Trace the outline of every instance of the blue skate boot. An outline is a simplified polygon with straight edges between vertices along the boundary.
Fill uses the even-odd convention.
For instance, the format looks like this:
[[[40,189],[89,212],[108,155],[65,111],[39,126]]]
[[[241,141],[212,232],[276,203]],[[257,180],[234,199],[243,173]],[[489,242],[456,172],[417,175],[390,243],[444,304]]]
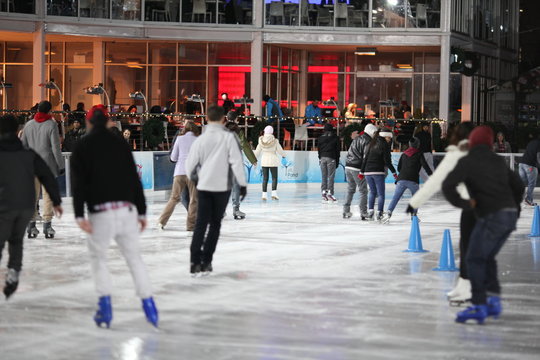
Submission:
[[[158,325],[158,312],[153,299],[152,297],[148,297],[150,298],[142,299],[142,306],[146,316],[148,322],[152,323],[157,329]]]
[[[496,319],[499,317],[502,311],[502,308],[500,296],[489,296],[487,299],[487,314],[488,316],[492,316]]]
[[[488,305],[473,305],[462,311],[457,313],[456,322],[460,323],[464,323],[470,319],[476,320],[478,324],[483,324],[485,320],[488,315]]]
[[[103,324],[105,324],[107,328],[110,328],[110,324],[112,320],[112,315],[111,296],[103,296],[99,298],[98,305],[98,309],[94,317],[94,320],[99,328]]]

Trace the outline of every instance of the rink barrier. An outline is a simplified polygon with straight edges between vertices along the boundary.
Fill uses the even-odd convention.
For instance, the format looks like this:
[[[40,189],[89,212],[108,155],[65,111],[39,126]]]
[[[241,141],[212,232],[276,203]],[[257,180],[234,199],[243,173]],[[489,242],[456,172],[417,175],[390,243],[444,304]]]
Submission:
[[[434,268],[433,271],[450,271],[452,272],[459,271],[455,264],[454,252],[451,240],[450,230],[445,228],[444,232],[442,245],[440,254],[438,267]]]
[[[170,162],[168,151],[145,151],[143,152],[133,152],[138,172],[145,190],[170,190],[172,186],[175,163]],[[321,183],[321,174],[317,151],[286,151],[286,160],[279,164],[278,169],[279,183]],[[66,164],[66,173],[58,178],[58,182],[62,196],[71,196],[70,189],[70,167],[69,160],[72,153],[63,153]],[[262,180],[262,170],[260,166],[256,167],[252,166],[246,158],[244,158],[244,166],[247,180],[249,184],[260,184]],[[342,151],[336,168],[335,183],[346,183],[345,167],[347,152]],[[523,154],[499,154],[504,157],[508,165],[517,172],[518,161]],[[434,165],[436,168],[446,153],[434,153]],[[391,156],[394,167],[397,167],[401,153],[393,152]],[[390,172],[386,178],[386,184],[396,182]]]

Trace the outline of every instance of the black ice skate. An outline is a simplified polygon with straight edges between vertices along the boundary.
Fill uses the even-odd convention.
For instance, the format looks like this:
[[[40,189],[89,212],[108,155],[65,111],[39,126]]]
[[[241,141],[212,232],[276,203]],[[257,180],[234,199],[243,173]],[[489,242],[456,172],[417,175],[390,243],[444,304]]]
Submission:
[[[246,215],[246,214],[241,211],[240,211],[239,207],[235,207],[233,210],[233,216],[235,220],[240,220],[245,219]]]
[[[43,230],[46,239],[50,239],[54,238],[55,234],[55,230],[52,227],[52,226],[51,222],[44,222],[43,226]]]
[[[346,206],[344,206],[343,209],[343,217],[344,219],[348,219],[352,217],[352,212],[350,211],[350,207]]]
[[[202,264],[201,269],[201,273],[202,271],[203,275],[209,275],[213,270],[212,264],[210,263],[206,264]]]
[[[191,263],[190,268],[190,272],[192,276],[197,276],[201,271],[201,265],[199,264],[195,264]]]
[[[33,222],[30,222],[27,228],[28,239],[29,238],[36,238],[39,233],[39,231],[36,226],[36,222],[35,221],[31,221]]]
[[[18,286],[19,274],[20,273],[13,269],[8,269],[7,275],[6,276],[6,280],[3,292],[7,300],[9,299],[11,295],[15,292]]]
[[[372,210],[368,210],[367,220],[370,221],[374,221],[374,211]]]

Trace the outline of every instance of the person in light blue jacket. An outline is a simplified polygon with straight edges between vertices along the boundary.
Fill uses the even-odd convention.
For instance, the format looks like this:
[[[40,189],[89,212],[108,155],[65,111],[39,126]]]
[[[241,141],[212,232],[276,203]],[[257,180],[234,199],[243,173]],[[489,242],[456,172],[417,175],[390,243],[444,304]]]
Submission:
[[[284,120],[283,113],[278,103],[268,95],[264,95],[263,99],[266,103],[266,111],[265,115],[268,117],[267,121],[269,124],[273,123],[278,117],[280,122]]]

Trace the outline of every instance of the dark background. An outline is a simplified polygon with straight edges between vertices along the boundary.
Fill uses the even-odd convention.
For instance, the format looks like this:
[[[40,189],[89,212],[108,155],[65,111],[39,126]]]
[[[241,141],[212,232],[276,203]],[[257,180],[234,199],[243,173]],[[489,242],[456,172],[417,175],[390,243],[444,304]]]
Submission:
[[[519,43],[520,47],[519,68],[519,75],[531,69],[540,66],[540,0],[521,0],[520,5],[520,9],[523,10],[520,14],[520,30]]]

